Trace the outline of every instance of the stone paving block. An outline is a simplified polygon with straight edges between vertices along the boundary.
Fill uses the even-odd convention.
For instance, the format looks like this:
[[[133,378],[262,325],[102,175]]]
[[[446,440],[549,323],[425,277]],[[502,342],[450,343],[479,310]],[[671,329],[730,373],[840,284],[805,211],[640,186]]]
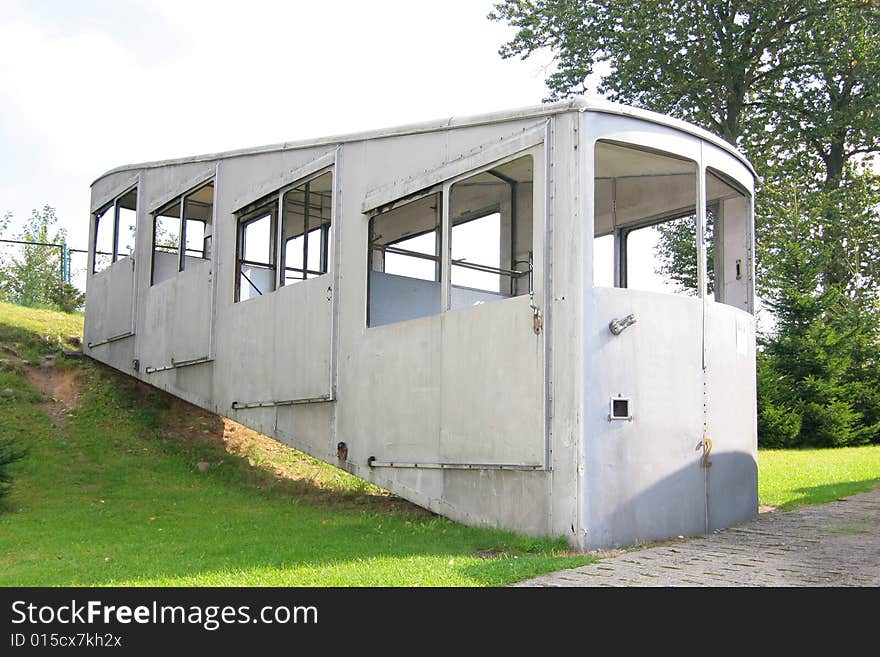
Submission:
[[[765,514],[749,523],[706,535],[655,547],[635,548],[621,555],[575,569],[553,573],[519,583],[513,586],[707,586],[720,587],[743,586],[880,586],[880,488],[874,491],[835,502],[794,511]]]

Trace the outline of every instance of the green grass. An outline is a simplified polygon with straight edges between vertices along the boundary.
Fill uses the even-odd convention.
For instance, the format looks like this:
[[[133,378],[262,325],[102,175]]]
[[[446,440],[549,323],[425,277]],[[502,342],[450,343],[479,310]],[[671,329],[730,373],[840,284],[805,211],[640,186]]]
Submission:
[[[759,450],[759,498],[761,503],[789,510],[805,505],[820,504],[858,493],[868,491],[880,485],[880,445],[827,449],[781,450]]]
[[[14,485],[0,512],[0,585],[171,585],[466,586],[501,585],[546,572],[589,563],[590,557],[570,554],[562,541],[528,538],[504,531],[469,528],[417,509],[350,475],[265,439],[263,444],[246,436],[236,445],[221,420],[89,361],[58,364],[68,376],[75,376],[80,394],[76,407],[68,410],[51,403],[18,372],[4,372],[0,387],[13,387],[15,398],[0,398],[0,433],[13,436],[30,450],[27,457],[13,465]],[[0,343],[14,346],[27,361],[36,362],[42,354],[69,344],[81,329],[82,318],[0,304]],[[207,473],[197,471],[199,460],[213,463]]]
[[[13,388],[14,397],[0,397],[0,434],[13,436],[30,450],[26,459],[13,465],[14,487],[0,508],[0,585],[307,585],[330,586],[416,585],[459,586],[501,585],[554,570],[587,564],[592,558],[569,553],[562,542],[524,537],[507,532],[466,527],[412,507],[358,478],[239,427],[232,434],[222,420],[93,363],[59,360],[53,371],[77,378],[80,397],[75,408],[66,411],[28,383],[21,366],[0,372],[0,388]],[[869,490],[880,483],[880,446],[823,450],[759,451],[759,493],[761,502],[788,510]],[[26,361],[38,364],[40,355],[73,347],[83,327],[81,316],[0,304],[0,344],[12,347]],[[199,460],[213,463],[207,474],[197,472]],[[0,358],[17,360],[4,351]]]
[[[33,364],[38,364],[40,355],[57,351],[61,349],[76,349],[83,333],[83,316],[79,314],[69,314],[46,309],[30,308],[0,302],[0,345],[9,346],[18,351],[22,358]],[[9,358],[10,353],[0,352],[0,358]]]

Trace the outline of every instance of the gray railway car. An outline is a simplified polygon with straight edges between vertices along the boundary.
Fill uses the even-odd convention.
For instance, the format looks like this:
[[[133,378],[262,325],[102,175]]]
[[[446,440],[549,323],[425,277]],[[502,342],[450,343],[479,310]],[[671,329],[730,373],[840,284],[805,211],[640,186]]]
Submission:
[[[684,122],[636,109],[582,99],[486,115],[116,168],[93,182],[84,350],[93,358],[208,410],[229,417],[456,521],[564,537],[578,549],[595,549],[705,532],[751,518],[757,511],[753,210],[754,170],[741,154],[717,137]],[[670,240],[678,240],[680,266],[673,273],[655,256]]]

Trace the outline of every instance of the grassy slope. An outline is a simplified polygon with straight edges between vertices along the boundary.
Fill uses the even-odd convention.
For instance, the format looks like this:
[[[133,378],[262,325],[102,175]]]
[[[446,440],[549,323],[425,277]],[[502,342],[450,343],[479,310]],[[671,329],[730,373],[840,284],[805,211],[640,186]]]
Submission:
[[[15,465],[16,483],[0,517],[0,585],[130,584],[148,585],[495,585],[586,562],[587,558],[567,556],[559,544],[501,532],[467,528],[401,503],[362,481],[272,441],[238,430],[233,441],[220,420],[92,363],[60,362],[56,367],[69,370],[78,378],[81,395],[76,409],[61,413],[19,374],[0,371],[0,388],[13,388],[14,400],[0,399],[0,433],[15,436],[31,450],[26,460]],[[880,446],[826,450],[760,451],[760,501],[786,509],[822,502],[870,489],[880,483]],[[82,317],[0,304],[0,344],[13,345],[31,364],[81,333]],[[214,464],[207,474],[199,474],[194,464],[203,460]],[[502,555],[491,559],[478,558],[477,550]]]
[[[165,395],[94,364],[61,362],[58,367],[73,369],[82,394],[75,409],[60,412],[21,376],[3,372],[0,387],[11,387],[17,392],[13,401],[0,399],[0,431],[16,436],[31,450],[27,458],[13,466],[17,479],[0,518],[0,585],[499,585],[544,572],[587,563],[588,557],[568,555],[559,542],[527,538],[506,532],[465,527],[394,500],[353,477],[288,449],[244,446],[248,459],[216,447],[225,430],[220,419],[173,402]],[[80,332],[82,318],[0,304],[0,343],[15,345],[24,358],[33,361],[58,344],[58,338]],[[280,478],[258,463],[269,460],[294,478]],[[194,464],[203,460],[214,464],[206,474],[199,473]],[[480,558],[477,551],[488,551],[494,558]]]

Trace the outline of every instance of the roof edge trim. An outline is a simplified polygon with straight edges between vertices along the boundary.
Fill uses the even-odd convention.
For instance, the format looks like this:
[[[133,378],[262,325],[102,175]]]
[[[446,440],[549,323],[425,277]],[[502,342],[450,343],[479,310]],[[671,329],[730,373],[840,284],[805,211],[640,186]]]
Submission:
[[[549,116],[569,112],[587,112],[591,111],[621,115],[664,125],[693,134],[729,152],[745,164],[754,176],[755,169],[745,156],[730,144],[719,137],[690,123],[661,114],[611,102],[597,97],[576,96],[568,100],[484,114],[445,118],[425,122],[318,138],[306,139],[191,156],[125,165],[111,169],[96,178],[92,185],[106,177],[122,172],[212,161],[230,158],[309,148],[440,131]]]

